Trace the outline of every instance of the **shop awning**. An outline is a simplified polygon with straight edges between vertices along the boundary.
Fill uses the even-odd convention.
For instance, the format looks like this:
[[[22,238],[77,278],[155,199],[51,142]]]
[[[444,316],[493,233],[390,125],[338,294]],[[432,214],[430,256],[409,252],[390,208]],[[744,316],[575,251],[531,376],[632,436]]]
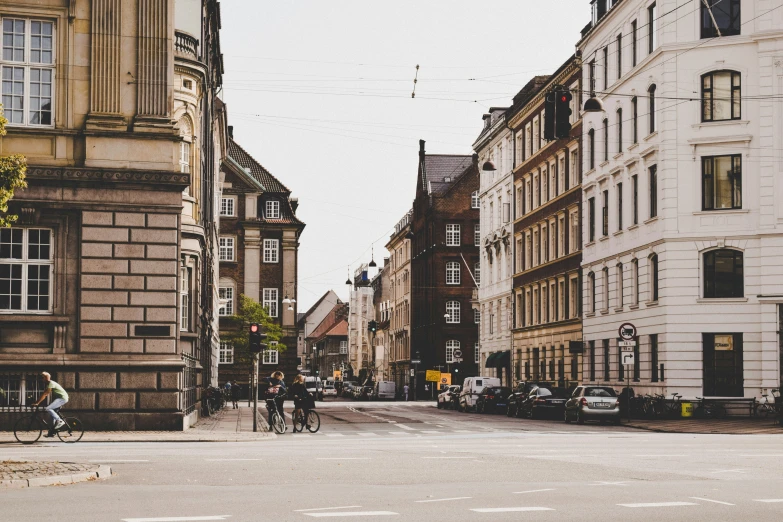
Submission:
[[[510,362],[510,351],[506,351],[496,352],[489,355],[486,362],[486,367],[502,367],[509,366]]]
[[[488,356],[486,361],[485,366],[490,367],[494,367],[495,365],[494,361],[495,361],[500,353],[501,352],[496,352],[492,353]]]

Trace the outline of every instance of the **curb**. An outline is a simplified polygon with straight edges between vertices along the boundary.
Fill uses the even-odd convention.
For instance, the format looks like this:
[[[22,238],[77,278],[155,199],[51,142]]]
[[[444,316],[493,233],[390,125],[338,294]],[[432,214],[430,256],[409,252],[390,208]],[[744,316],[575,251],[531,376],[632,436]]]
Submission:
[[[29,487],[37,487],[72,484],[82,482],[105,479],[110,478],[112,474],[111,467],[106,465],[100,465],[96,471],[79,473],[67,475],[47,476],[37,477],[26,479],[0,480],[0,489],[19,489]]]

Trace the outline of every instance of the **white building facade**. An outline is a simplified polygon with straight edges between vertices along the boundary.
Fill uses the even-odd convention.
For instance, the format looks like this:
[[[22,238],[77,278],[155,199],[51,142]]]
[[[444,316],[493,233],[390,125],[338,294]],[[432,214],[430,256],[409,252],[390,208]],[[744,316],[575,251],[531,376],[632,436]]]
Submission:
[[[619,385],[629,378],[636,392],[679,393],[685,396],[756,396],[780,385],[781,363],[780,324],[783,313],[783,206],[782,145],[783,105],[775,99],[783,90],[783,14],[777,2],[762,0],[710,0],[682,11],[677,0],[593,0],[593,21],[579,43],[585,89],[601,101],[604,111],[585,113],[583,132],[583,226],[584,382]],[[636,326],[638,334],[634,366],[623,367],[618,344],[618,327],[628,321]]]

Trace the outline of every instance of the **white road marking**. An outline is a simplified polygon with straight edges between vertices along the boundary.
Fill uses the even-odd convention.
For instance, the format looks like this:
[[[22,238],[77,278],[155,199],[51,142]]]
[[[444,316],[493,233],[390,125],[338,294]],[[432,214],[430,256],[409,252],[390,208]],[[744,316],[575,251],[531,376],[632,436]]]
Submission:
[[[734,506],[735,504],[730,503],[726,502],[709,499],[697,497],[688,497],[695,500],[698,500],[708,502],[725,505]]]
[[[131,518],[121,519],[125,522],[179,522],[202,521],[212,521],[225,520],[232,515],[218,515],[216,516],[202,516],[168,517],[146,518]]]
[[[264,459],[256,458],[226,458],[224,459],[205,459],[205,461],[212,462],[220,462],[241,461],[260,461]]]
[[[679,454],[645,454],[643,455],[635,455],[635,457],[652,458],[659,458],[682,457],[686,457],[689,455]]]
[[[598,482],[591,484],[587,484],[591,486],[596,486],[613,485],[624,486],[626,485],[626,481],[611,482],[609,481],[596,481]]]
[[[432,430],[424,430],[420,432],[424,434],[438,434],[442,433],[440,431]]]
[[[313,517],[342,517],[375,516],[386,516],[399,515],[395,512],[385,511],[367,511],[365,512],[332,512],[310,513],[305,513],[305,515]]]
[[[757,457],[761,458],[776,457],[783,457],[783,454],[740,454],[739,457]]]
[[[415,501],[417,503],[423,503],[438,502],[451,501],[467,499],[471,499],[473,497],[456,497],[452,498],[432,499],[423,500],[419,500]]]
[[[326,433],[325,435],[328,437],[343,437],[346,436],[342,433]]]
[[[642,508],[665,507],[677,507],[692,506],[696,506],[699,504],[687,502],[659,502],[657,503],[643,503],[621,504],[616,504],[619,506],[633,508]]]
[[[324,511],[339,509],[345,509],[360,508],[363,506],[357,505],[354,505],[350,506],[329,507],[325,508],[314,508],[294,510],[296,512]]]
[[[531,490],[514,492],[511,494],[523,494],[541,492],[551,491],[555,491],[555,489],[537,489],[535,490]]]
[[[389,434],[394,435],[411,435],[410,433],[406,432],[388,432]]]
[[[321,458],[316,458],[316,460],[372,460],[368,457],[323,457]]]
[[[481,513],[491,513],[514,512],[522,512],[545,511],[554,511],[554,509],[545,507],[509,507],[505,508],[479,508],[471,509],[471,511]]]
[[[123,460],[111,459],[113,460],[89,460],[89,462],[96,463],[124,463],[145,462],[149,462],[149,460],[133,460],[129,459]]]
[[[405,430],[412,431],[416,431],[416,429],[411,427],[404,424],[399,424],[399,422],[396,426]]]
[[[371,432],[359,432],[358,435],[361,436],[378,436],[378,434]]]
[[[420,458],[425,459],[471,459],[475,457],[465,456],[425,456]]]
[[[754,499],[754,501],[758,502],[769,503],[783,503],[783,499]]]
[[[746,472],[742,469],[728,469],[724,470],[715,470],[710,473],[738,473],[743,474]]]

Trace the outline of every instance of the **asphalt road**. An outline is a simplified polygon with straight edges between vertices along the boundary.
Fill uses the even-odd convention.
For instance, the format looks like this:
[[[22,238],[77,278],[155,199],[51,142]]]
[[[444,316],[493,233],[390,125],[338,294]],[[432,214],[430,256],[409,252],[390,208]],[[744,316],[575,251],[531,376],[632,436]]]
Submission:
[[[551,421],[534,421],[436,410],[430,403],[318,403],[323,425],[319,434],[285,434],[275,439],[250,443],[47,443],[28,447],[0,445],[0,458],[110,463],[116,474],[109,480],[75,485],[0,491],[0,521],[122,521],[151,522],[213,520],[244,521],[279,520],[304,521],[315,518],[378,520],[540,520],[544,521],[583,520],[731,520],[778,521],[783,519],[783,435],[691,435],[661,434],[594,424],[580,426]]]

